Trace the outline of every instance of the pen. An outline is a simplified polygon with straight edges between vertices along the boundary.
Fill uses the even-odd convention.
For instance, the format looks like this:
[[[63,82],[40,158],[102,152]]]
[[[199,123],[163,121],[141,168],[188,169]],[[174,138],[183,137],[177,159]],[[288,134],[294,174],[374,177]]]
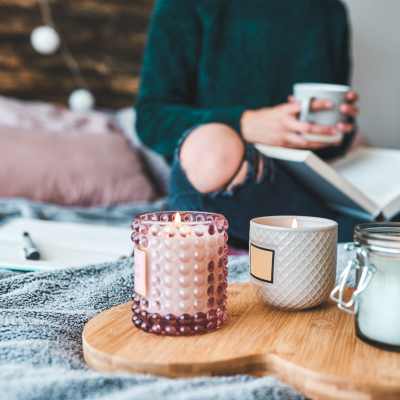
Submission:
[[[33,241],[29,233],[25,231],[22,236],[23,242],[23,247],[24,255],[26,260],[40,260],[41,256],[39,250]]]

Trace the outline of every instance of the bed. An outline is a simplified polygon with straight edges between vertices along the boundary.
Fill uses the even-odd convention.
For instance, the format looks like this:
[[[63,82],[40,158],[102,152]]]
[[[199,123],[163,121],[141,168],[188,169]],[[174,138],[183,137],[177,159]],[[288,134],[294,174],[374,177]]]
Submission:
[[[129,299],[133,293],[132,259],[118,262],[52,272],[30,273],[18,273],[8,270],[0,270],[0,391],[6,399],[97,399],[104,398],[118,400],[135,398],[142,399],[301,399],[301,395],[272,377],[260,378],[241,376],[184,380],[171,380],[149,376],[118,374],[103,374],[88,370],[82,358],[81,334],[84,323],[98,312]],[[167,207],[165,195],[169,169],[162,159],[141,145],[133,128],[135,116],[132,106],[138,85],[138,76],[148,17],[153,1],[136,0],[132,2],[88,0],[72,1],[52,1],[54,15],[64,33],[70,48],[82,66],[83,74],[94,92],[98,106],[117,121],[121,133],[143,159],[153,184],[157,187],[157,195],[146,201],[96,204],[69,204],[59,205],[18,197],[0,198],[0,224],[11,218],[20,217],[128,226],[135,215],[142,212],[160,210]],[[35,0],[7,0],[0,3],[0,23],[7,29],[0,32],[7,39],[0,42],[0,95],[19,99],[48,101],[54,104],[66,104],[68,95],[74,87],[74,82],[64,64],[56,55],[42,58],[33,53],[29,43],[29,32],[41,22],[38,4]],[[230,282],[247,280],[248,256],[231,256],[229,266]],[[340,269],[346,260],[341,256]]]
[[[129,300],[133,291],[132,260],[60,270],[56,272],[22,273],[0,270],[0,389],[6,399],[88,399],[103,398],[119,400],[135,398],[142,399],[268,399],[299,399],[304,398],[292,389],[272,377],[256,378],[248,376],[239,376],[172,380],[151,376],[119,374],[107,374],[90,371],[86,366],[82,357],[81,334],[84,324],[98,312]],[[26,216],[56,220],[127,225],[135,213],[162,208],[164,204],[162,200],[151,204],[140,204],[101,208],[66,208],[53,205],[41,204],[20,199],[0,201],[1,221],[18,216]],[[246,255],[229,257],[229,281],[234,282],[247,280],[248,260]],[[342,270],[348,258],[341,248],[338,269]]]

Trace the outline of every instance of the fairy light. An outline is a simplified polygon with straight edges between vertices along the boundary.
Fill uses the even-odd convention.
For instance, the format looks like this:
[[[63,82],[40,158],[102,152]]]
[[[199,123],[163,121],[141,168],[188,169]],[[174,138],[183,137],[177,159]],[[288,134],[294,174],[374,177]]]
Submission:
[[[31,34],[31,42],[32,46],[39,54],[46,55],[55,54],[59,49],[64,61],[74,78],[76,83],[77,89],[70,94],[68,102],[71,109],[82,112],[86,112],[92,109],[95,104],[95,99],[93,95],[89,90],[88,85],[83,76],[79,65],[77,61],[73,56],[66,43],[65,39],[61,37],[55,23],[49,2],[49,0],[39,0],[40,13],[43,21],[43,25],[35,28]]]

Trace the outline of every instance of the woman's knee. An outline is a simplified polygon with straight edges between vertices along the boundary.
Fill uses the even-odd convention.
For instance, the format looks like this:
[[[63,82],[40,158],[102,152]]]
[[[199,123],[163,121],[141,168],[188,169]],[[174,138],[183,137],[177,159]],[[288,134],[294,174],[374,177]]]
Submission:
[[[196,128],[187,138],[181,147],[180,156],[181,165],[191,183],[199,192],[206,193],[222,189],[230,182],[240,167],[242,162],[245,150],[245,146],[239,136],[233,129],[226,125],[215,123],[210,123]]]

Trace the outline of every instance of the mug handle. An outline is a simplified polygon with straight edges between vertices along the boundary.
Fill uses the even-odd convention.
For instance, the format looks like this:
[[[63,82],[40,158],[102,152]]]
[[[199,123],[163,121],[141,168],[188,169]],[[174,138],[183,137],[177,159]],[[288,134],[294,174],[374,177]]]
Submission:
[[[309,115],[311,111],[311,106],[312,102],[314,99],[314,97],[311,97],[301,100],[301,108],[299,120],[302,122],[307,122],[309,118]]]

